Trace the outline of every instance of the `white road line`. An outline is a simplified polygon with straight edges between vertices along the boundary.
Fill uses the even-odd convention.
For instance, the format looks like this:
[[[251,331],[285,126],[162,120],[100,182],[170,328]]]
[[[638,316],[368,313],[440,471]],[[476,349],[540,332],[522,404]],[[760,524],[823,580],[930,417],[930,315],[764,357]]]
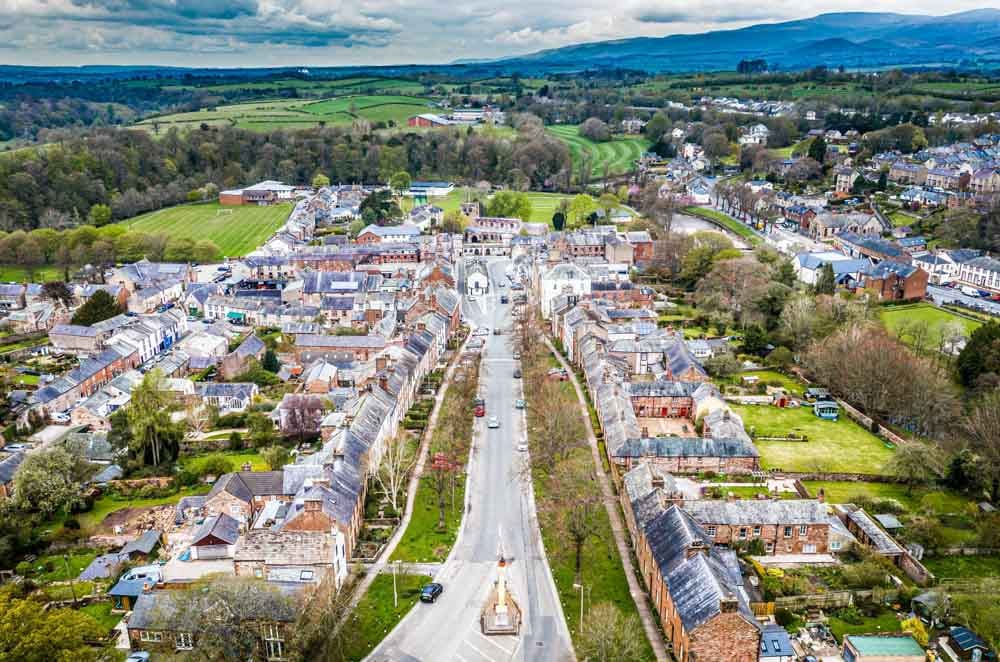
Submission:
[[[494,661],[493,657],[484,652],[477,647],[470,641],[467,639],[463,641],[463,644],[473,649],[477,654],[491,662],[495,662]]]
[[[454,652],[453,658],[454,660],[458,660],[460,662],[470,662],[464,658],[456,652],[455,654]]]
[[[477,637],[497,647],[507,655],[510,656],[516,648],[517,637],[509,639],[514,643],[514,649],[509,650],[503,646],[500,645],[499,641],[504,640],[506,637],[488,637],[480,632]]]

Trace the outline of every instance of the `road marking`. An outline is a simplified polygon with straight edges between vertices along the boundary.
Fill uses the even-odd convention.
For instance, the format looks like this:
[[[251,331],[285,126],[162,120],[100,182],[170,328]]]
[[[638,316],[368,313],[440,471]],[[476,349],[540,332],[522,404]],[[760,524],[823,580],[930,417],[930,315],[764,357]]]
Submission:
[[[484,658],[493,662],[493,657],[486,653],[481,650],[477,647],[470,641],[467,639],[462,642],[474,650],[477,654]]]
[[[513,637],[514,649],[509,650],[499,644],[500,637],[488,637],[480,632],[477,634],[479,639],[481,639],[495,646],[509,656],[512,655],[517,646],[517,639]]]

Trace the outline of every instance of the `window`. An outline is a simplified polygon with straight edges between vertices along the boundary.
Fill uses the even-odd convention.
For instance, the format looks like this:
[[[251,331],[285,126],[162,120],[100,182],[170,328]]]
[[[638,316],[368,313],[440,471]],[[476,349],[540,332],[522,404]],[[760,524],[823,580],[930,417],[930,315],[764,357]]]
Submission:
[[[799,528],[799,536],[803,536],[807,535],[808,526],[806,525],[800,525]]]
[[[788,526],[784,527],[784,537],[788,538],[792,537],[792,530],[793,530],[791,526]]]
[[[739,530],[739,537],[741,540],[747,538],[747,528],[742,526]]]
[[[766,550],[769,554],[770,553],[774,551],[774,543],[770,542],[769,541],[766,545]]]
[[[284,640],[281,629],[277,624],[266,624],[264,628],[263,636],[266,656],[268,660],[280,660],[284,658],[283,651]]]
[[[175,645],[178,650],[189,650],[193,649],[193,640],[192,633],[188,632],[178,632],[175,636]]]
[[[258,567],[254,569],[254,576],[257,578],[261,578],[263,577],[263,573],[262,569]]]
[[[755,537],[759,537],[761,533],[761,526],[756,524],[753,528],[753,534]]]
[[[148,642],[158,642],[162,641],[162,632],[154,631],[148,631],[144,630],[140,632],[140,640]]]
[[[300,573],[300,581],[311,581],[314,576],[314,570],[302,570]]]
[[[841,549],[841,544],[843,544],[839,541],[835,540],[830,542],[830,546],[831,550],[836,551]]]
[[[716,535],[716,527],[714,526],[708,526],[707,528],[707,532],[708,536],[713,537]]]

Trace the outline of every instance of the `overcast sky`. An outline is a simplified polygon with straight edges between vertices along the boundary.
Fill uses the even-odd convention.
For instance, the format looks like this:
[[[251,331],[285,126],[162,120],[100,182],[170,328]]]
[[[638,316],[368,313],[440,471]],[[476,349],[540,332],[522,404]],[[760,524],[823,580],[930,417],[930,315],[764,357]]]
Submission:
[[[742,27],[749,24],[803,18],[827,11],[871,10],[939,14],[979,8],[977,0],[820,0],[812,3],[784,0],[763,3],[758,0],[465,0],[461,2],[414,0],[71,0],[0,0],[0,64],[144,64],[253,67],[298,65],[325,66],[366,64],[441,63],[461,58],[488,58],[525,53],[568,44],[636,36],[658,36]]]

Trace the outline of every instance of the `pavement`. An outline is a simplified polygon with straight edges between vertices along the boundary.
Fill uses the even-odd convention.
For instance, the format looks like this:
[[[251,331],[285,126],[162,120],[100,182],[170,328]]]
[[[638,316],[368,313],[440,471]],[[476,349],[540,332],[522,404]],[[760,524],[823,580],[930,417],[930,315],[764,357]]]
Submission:
[[[510,260],[494,257],[488,262],[492,290],[471,304],[463,298],[463,313],[473,325],[505,329],[504,335],[487,335],[480,377],[480,392],[486,394],[486,417],[476,419],[469,465],[464,519],[455,545],[447,560],[433,576],[445,589],[435,604],[417,604],[367,659],[373,662],[495,662],[519,660],[562,662],[574,658],[566,623],[545,556],[538,526],[532,491],[524,470],[527,457],[515,448],[525,437],[525,412],[514,408],[514,401],[522,396],[521,383],[512,377],[516,365],[508,345],[512,306],[499,304],[499,295],[510,290],[495,286],[504,276]],[[479,616],[497,574],[497,562],[501,552],[508,561],[507,574],[511,594],[523,611],[523,620],[519,635],[485,637],[480,631]],[[485,428],[489,416],[499,417],[499,429]],[[464,286],[464,265],[459,264],[457,286]]]

